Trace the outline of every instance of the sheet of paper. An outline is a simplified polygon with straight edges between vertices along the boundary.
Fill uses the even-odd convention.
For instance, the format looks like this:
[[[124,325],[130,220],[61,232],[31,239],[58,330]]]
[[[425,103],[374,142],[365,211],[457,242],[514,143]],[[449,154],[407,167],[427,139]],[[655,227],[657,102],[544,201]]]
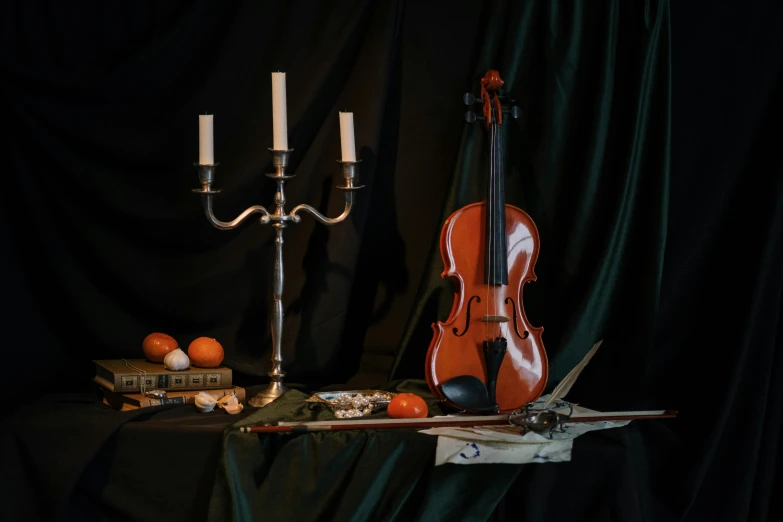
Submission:
[[[630,420],[622,421],[606,421],[563,423],[562,431],[553,431],[552,438],[532,432],[521,434],[522,429],[513,425],[469,428],[461,427],[457,428],[447,427],[426,429],[419,432],[438,437],[435,461],[436,466],[449,463],[456,464],[476,464],[499,463],[515,464],[565,462],[571,460],[571,454],[574,438],[591,431],[615,428],[629,424]],[[575,404],[573,413],[599,413]],[[544,401],[547,397],[543,397],[538,401]]]
[[[436,466],[449,463],[460,464],[479,464],[496,463],[514,464],[556,462],[570,461],[573,440],[564,440],[537,444],[533,443],[521,444],[500,441],[488,442],[480,441],[474,442],[449,437],[439,436],[435,461]]]

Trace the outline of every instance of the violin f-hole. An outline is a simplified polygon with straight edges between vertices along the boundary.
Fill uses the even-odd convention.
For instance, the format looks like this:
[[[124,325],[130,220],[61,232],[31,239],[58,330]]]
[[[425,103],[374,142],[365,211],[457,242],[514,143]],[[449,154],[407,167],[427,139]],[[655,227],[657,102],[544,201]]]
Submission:
[[[470,323],[470,305],[474,299],[480,303],[481,301],[480,296],[475,295],[470,298],[467,304],[466,309],[466,318],[464,330],[459,334],[457,327],[453,327],[453,332],[457,337],[461,337],[468,331]]]
[[[515,332],[520,339],[527,339],[530,335],[529,331],[525,330],[524,334],[520,334],[518,327],[517,318],[517,312],[516,305],[511,297],[507,297],[504,302],[507,304],[511,303],[513,310],[513,315],[512,315],[514,323],[514,328]]]

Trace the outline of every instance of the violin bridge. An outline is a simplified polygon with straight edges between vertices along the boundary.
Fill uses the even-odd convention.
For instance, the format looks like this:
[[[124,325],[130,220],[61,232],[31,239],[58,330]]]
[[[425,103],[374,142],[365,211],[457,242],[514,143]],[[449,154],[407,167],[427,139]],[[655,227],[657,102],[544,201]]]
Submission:
[[[504,323],[510,321],[509,317],[498,315],[485,315],[481,317],[481,322],[492,323]]]

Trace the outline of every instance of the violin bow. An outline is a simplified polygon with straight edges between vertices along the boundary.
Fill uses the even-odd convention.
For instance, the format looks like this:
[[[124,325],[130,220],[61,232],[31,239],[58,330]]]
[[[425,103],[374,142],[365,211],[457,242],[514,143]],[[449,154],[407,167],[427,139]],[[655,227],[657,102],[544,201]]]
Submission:
[[[275,425],[269,424],[237,427],[239,431],[245,433],[304,433],[324,431],[365,430],[390,429],[427,429],[441,427],[467,427],[512,425],[509,419],[520,414],[502,414],[500,415],[430,417],[425,418],[345,420],[297,422],[279,422]],[[674,410],[652,410],[650,411],[604,412],[575,412],[567,418],[566,422],[570,423],[583,422],[597,422],[619,420],[661,419],[676,417],[678,412]]]

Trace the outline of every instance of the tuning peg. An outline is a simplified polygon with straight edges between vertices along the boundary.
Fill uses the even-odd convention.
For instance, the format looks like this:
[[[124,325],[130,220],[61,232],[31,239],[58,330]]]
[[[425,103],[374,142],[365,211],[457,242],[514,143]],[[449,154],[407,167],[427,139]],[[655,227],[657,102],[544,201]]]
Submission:
[[[512,118],[517,119],[521,117],[521,108],[518,106],[514,105],[510,107],[510,114]]]
[[[477,119],[476,115],[474,111],[466,111],[465,115],[465,119],[467,123],[474,123]]]
[[[475,103],[476,99],[474,95],[471,93],[465,93],[463,97],[463,101],[466,106],[471,106]]]

